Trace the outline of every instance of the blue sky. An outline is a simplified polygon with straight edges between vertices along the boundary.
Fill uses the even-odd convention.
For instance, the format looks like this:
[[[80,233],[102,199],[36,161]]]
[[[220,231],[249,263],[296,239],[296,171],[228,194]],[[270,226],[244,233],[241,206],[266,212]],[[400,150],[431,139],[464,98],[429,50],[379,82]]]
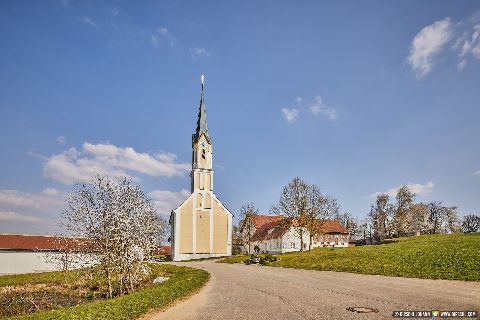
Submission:
[[[161,213],[166,214],[188,195],[191,152],[191,135],[195,128],[200,88],[200,74],[206,75],[206,106],[214,151],[215,193],[235,215],[243,203],[254,202],[265,213],[277,201],[282,187],[296,175],[319,185],[324,192],[339,199],[343,210],[361,218],[367,213],[376,192],[392,191],[402,184],[410,184],[419,201],[439,200],[458,207],[461,215],[480,211],[480,84],[480,4],[475,1],[191,1],[58,1],[1,1],[0,6],[0,227],[0,232],[52,233],[65,196],[74,181],[85,179],[95,170],[114,175],[126,174],[132,176],[150,193]]]

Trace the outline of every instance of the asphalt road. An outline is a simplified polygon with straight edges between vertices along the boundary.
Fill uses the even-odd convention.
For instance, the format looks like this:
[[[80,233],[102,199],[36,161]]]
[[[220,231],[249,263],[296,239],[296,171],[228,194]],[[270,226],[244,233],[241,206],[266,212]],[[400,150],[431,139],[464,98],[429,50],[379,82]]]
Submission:
[[[444,280],[428,280],[333,272],[324,272],[270,267],[222,264],[210,261],[176,264],[205,269],[211,274],[211,281],[196,295],[163,312],[151,315],[150,319],[160,320],[213,319],[227,320],[232,319],[392,319],[393,310],[480,310],[480,283]],[[363,307],[375,309],[379,312],[367,313],[357,313],[346,310],[350,307]]]

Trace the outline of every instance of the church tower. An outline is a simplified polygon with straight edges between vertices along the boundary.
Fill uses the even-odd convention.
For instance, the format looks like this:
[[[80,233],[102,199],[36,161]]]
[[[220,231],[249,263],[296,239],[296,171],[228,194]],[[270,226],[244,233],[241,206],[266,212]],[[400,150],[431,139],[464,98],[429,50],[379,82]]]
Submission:
[[[232,215],[214,194],[213,189],[213,174],[212,141],[208,131],[207,119],[205,107],[204,76],[201,76],[202,88],[197,123],[195,132],[192,136],[192,170],[190,174],[191,182],[191,195],[184,203],[174,210],[170,215],[172,255],[174,261],[186,260],[199,258],[227,256],[231,255],[232,243]]]
[[[212,142],[208,130],[207,120],[205,108],[204,89],[204,77],[203,74],[201,78],[202,82],[202,89],[197,123],[196,132],[192,136],[192,161],[191,184],[191,192],[202,190],[209,191],[213,191],[213,181],[212,158]]]

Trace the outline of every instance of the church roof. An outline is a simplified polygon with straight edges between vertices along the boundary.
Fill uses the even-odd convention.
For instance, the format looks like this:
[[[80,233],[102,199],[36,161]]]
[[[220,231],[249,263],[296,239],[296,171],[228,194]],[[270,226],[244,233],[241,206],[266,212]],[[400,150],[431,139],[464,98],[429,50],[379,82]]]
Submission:
[[[201,94],[199,110],[196,131],[194,135],[193,133],[193,141],[198,141],[202,134],[204,134],[208,142],[211,143],[211,139],[209,135],[208,130],[207,120],[205,107],[204,88],[204,78],[203,74],[201,78],[202,80],[202,90]]]

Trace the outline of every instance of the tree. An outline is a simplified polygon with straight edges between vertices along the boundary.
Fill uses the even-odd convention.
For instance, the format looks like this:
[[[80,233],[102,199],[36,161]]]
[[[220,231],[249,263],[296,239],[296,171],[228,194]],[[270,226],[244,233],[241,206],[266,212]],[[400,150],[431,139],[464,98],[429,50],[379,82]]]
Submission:
[[[64,283],[67,284],[67,278],[68,272],[75,268],[86,267],[94,263],[94,261],[84,254],[89,251],[87,239],[69,237],[59,234],[49,240],[50,244],[53,249],[54,250],[46,253],[46,261],[55,265],[58,269],[62,271],[64,278]]]
[[[330,217],[339,216],[340,207],[336,199],[322,194],[319,187],[315,184],[309,185],[307,183],[306,198],[306,209],[302,224],[309,233],[309,250],[311,250],[313,239],[315,235],[321,232],[324,220]]]
[[[394,210],[393,227],[395,234],[398,236],[406,235],[412,227],[410,227],[411,221],[411,209],[415,198],[415,194],[411,192],[407,186],[403,184],[398,191],[396,197],[396,202]]]
[[[76,236],[87,237],[89,244],[89,249],[95,256],[106,277],[110,299],[116,293],[121,294],[132,291],[142,276],[147,270],[144,260],[153,255],[154,251],[158,245],[161,234],[161,226],[152,202],[143,190],[130,179],[125,177],[112,179],[106,176],[97,175],[88,183],[77,183],[67,197],[66,209],[62,213],[61,226]]]
[[[239,236],[243,246],[247,248],[247,251],[250,256],[251,251],[252,239],[254,234],[256,230],[255,224],[252,218],[258,215],[258,210],[253,203],[242,205],[240,212],[241,219],[240,221]]]
[[[281,193],[279,201],[277,206],[273,206],[271,210],[272,213],[289,217],[295,234],[300,240],[300,251],[303,251],[304,236],[307,231],[306,227],[308,219],[307,218],[307,212],[310,208],[308,202],[308,198],[309,188],[306,182],[298,177],[296,177],[284,187]]]
[[[445,208],[446,216],[446,222],[444,226],[445,233],[457,233],[461,231],[461,227],[460,222],[457,211],[457,207],[453,206],[451,207],[447,207]]]
[[[430,233],[433,234],[440,233],[441,231],[442,226],[444,223],[446,215],[445,208],[442,204],[443,203],[438,201],[436,202],[431,202],[428,204],[428,208],[430,212],[429,216],[430,228]]]
[[[428,205],[424,203],[416,203],[412,205],[410,212],[410,232],[414,234],[419,235],[425,233],[429,231],[431,227],[430,220],[429,222],[430,211]]]
[[[466,215],[463,219],[462,224],[463,232],[468,233],[476,232],[480,231],[480,216],[475,215],[473,214],[469,214],[471,215]]]

